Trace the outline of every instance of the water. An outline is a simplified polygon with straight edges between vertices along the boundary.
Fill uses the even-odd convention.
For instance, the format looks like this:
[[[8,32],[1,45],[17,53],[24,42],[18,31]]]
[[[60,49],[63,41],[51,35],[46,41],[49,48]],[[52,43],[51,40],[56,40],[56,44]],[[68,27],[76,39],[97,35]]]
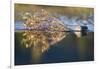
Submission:
[[[94,37],[93,33],[88,33],[88,35],[80,38],[77,38],[74,33],[70,33],[68,34],[70,35],[66,34],[67,36],[61,41],[51,46],[50,47],[47,51],[42,53],[40,52],[39,51],[40,48],[34,49],[32,47],[30,48],[26,48],[21,44],[22,36],[21,38],[22,34],[23,33],[17,32],[15,34],[15,65],[24,65],[33,64],[37,64],[52,63],[67,62],[83,61],[90,61],[94,60]]]
[[[91,18],[90,20],[88,19],[90,21],[86,21],[87,23],[88,30],[92,32],[87,32],[89,33],[85,36],[78,38],[76,36],[73,32],[65,35],[67,36],[62,40],[59,42],[55,44],[50,46],[50,47],[46,52],[42,53],[40,51],[41,48],[35,48],[35,49],[31,47],[32,48],[25,48],[24,45],[21,44],[22,36],[22,32],[17,32],[15,31],[15,65],[21,65],[36,64],[52,63],[67,62],[83,61],[90,61],[94,60],[94,26],[93,22],[92,24],[93,20],[91,22]],[[82,22],[83,22],[80,18],[78,21],[75,19],[79,18],[77,17],[68,18],[67,16],[65,17],[66,16],[61,16],[60,19],[67,27],[73,30],[75,30],[75,29],[77,25],[82,26],[83,26]],[[16,21],[15,24],[15,30],[23,29],[24,29],[23,21]]]

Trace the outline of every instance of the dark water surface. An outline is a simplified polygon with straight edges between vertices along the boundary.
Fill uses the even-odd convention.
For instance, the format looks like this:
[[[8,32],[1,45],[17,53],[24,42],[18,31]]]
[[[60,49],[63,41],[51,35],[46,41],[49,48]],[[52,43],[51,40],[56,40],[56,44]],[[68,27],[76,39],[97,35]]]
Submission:
[[[88,34],[88,35],[78,38],[76,37],[74,33],[70,33],[60,42],[52,46],[50,46],[49,50],[43,53],[41,53],[37,50],[35,50],[32,48],[25,48],[21,43],[22,37],[22,33],[20,32],[15,32],[15,65],[21,65],[36,64],[51,63],[67,62],[83,61],[90,61],[94,60],[94,34],[93,32],[89,33]]]

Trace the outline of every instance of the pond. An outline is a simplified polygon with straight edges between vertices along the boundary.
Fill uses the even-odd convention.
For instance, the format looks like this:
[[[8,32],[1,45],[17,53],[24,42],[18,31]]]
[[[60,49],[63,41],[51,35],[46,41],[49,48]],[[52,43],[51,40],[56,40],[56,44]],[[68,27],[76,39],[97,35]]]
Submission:
[[[52,63],[67,62],[83,61],[90,61],[94,60],[94,26],[93,21],[90,17],[86,22],[87,22],[87,25],[86,25],[88,28],[87,35],[83,36],[79,38],[76,36],[74,32],[67,32],[65,35],[67,36],[61,40],[62,41],[56,43],[52,45],[50,45],[49,49],[47,51],[43,52],[40,51],[41,47],[41,45],[40,43],[40,47],[39,47],[33,48],[35,47],[25,48],[26,47],[22,44],[21,43],[22,39],[23,39],[22,35],[23,33],[23,29],[25,29],[24,24],[24,22],[22,21],[15,21],[15,65],[21,65],[36,64]],[[66,16],[62,16],[58,19],[60,20],[71,30],[76,30],[74,29],[78,26],[76,25],[83,26],[82,22],[84,22],[84,21],[80,19],[78,21],[77,18],[79,17],[75,17],[69,18]]]
[[[40,51],[41,47],[40,49],[39,47],[34,49],[33,47],[27,48],[26,48],[21,44],[22,36],[22,32],[15,32],[15,65],[21,65],[36,64],[51,63],[67,62],[82,61],[90,61],[94,60],[94,34],[93,32],[89,32],[88,35],[78,38],[77,38],[75,34],[73,33],[66,34],[66,37],[64,39],[57,43],[53,45],[50,45],[50,48],[46,51],[42,53]]]

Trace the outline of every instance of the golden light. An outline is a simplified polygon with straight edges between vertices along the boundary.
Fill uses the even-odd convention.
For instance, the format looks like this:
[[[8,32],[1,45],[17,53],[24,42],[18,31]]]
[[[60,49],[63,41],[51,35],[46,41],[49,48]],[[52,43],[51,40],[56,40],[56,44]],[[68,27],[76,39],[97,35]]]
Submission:
[[[62,31],[66,30],[66,28],[62,22],[58,19],[54,17],[50,16],[49,15],[47,11],[43,9],[40,11],[35,13],[35,11],[33,15],[30,16],[32,17],[28,17],[25,21],[24,25],[26,30],[25,30],[23,34],[23,38],[22,43],[26,45],[26,48],[28,48],[32,46],[34,47],[39,46],[41,46],[42,50],[41,48],[41,52],[47,51],[49,49],[50,45],[52,45],[62,40],[65,36],[65,32],[59,32]]]

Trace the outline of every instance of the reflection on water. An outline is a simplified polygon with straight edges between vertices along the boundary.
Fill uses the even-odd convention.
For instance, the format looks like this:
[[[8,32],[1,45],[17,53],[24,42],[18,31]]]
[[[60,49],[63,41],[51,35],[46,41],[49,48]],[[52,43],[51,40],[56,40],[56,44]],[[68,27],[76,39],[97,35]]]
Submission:
[[[25,48],[24,45],[21,44],[21,40],[23,39],[22,36],[22,32],[15,32],[15,64],[18,65],[34,64],[47,63],[65,62],[80,61],[86,61],[86,60],[88,61],[93,60],[94,56],[92,55],[94,55],[93,51],[94,47],[94,37],[93,33],[88,33],[88,35],[80,38],[77,38],[74,33],[65,34],[68,35],[61,41],[56,44],[52,45],[51,44],[49,49],[47,49],[49,50],[43,53],[41,51],[41,46],[39,43],[37,47],[36,45],[36,48],[33,47],[29,48]]]
[[[31,50],[32,52],[31,51],[32,59],[32,63],[40,63],[41,59],[40,61],[42,55],[41,48],[42,50],[41,46],[37,46],[34,48],[33,46]]]
[[[61,16],[58,18],[50,16],[47,15],[49,14],[45,11],[43,10],[38,13],[33,13],[37,16],[30,16],[29,12],[28,14],[27,12],[28,16],[29,14],[28,19],[26,18],[28,17],[24,17],[25,21],[26,19],[25,23],[21,22],[21,23],[16,22],[15,25],[15,65],[35,64],[46,63],[51,63],[64,62],[85,61],[85,60],[89,61],[94,59],[94,40],[93,19],[90,19],[89,16],[86,20],[86,18],[80,19],[78,16],[70,18],[66,18],[69,16],[65,16],[63,19],[63,16],[59,15]],[[69,30],[80,30],[80,27],[82,23],[87,23],[87,25],[88,29],[92,32],[87,32],[87,35],[86,35],[82,37],[81,36],[80,32],[74,32],[76,33],[69,32],[64,32],[62,31]],[[75,27],[71,25],[76,25],[79,27]],[[18,31],[18,29],[22,29],[23,30]],[[75,35],[76,34],[78,35],[78,37]],[[91,17],[93,17],[92,15]],[[81,38],[78,38],[79,37]]]
[[[34,15],[28,15],[31,13],[28,13],[23,16],[25,19],[25,24],[24,22],[25,29],[23,34],[23,38],[22,42],[26,47],[27,48],[33,46],[35,48],[37,46],[41,46],[42,50],[41,50],[42,52],[46,51],[49,47],[49,45],[52,45],[62,40],[65,36],[65,32],[61,32],[64,31],[67,29],[61,21],[54,17],[50,16],[49,15],[43,8],[41,11],[35,13],[34,11]]]
[[[93,59],[94,54],[93,56],[94,50],[94,38],[93,33],[91,34],[90,32],[88,36],[89,37],[85,36],[85,37],[78,40],[78,49],[79,47],[78,51],[79,49],[80,60],[84,60],[84,58],[88,58],[85,60],[92,59]],[[87,56],[84,55],[89,55]]]

